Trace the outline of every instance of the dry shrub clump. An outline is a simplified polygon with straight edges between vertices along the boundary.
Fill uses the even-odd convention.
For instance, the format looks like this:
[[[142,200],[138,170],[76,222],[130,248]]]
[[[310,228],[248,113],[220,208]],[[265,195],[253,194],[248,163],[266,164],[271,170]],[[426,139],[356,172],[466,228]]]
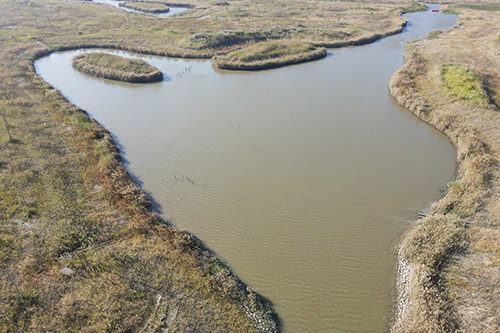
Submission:
[[[422,119],[446,134],[457,148],[457,172],[455,180],[448,184],[441,200],[431,205],[432,214],[420,220],[404,235],[399,252],[401,263],[409,263],[399,288],[405,288],[398,293],[405,296],[397,312],[393,331],[435,332],[452,331],[495,331],[499,330],[500,314],[498,303],[500,291],[497,287],[500,266],[498,237],[500,188],[498,162],[500,155],[499,133],[500,115],[492,97],[498,92],[497,82],[500,75],[500,54],[496,51],[499,44],[497,40],[500,21],[498,14],[492,11],[488,13],[465,10],[455,29],[431,36],[427,39],[412,42],[407,46],[404,67],[395,74],[390,85],[390,91],[397,101]]]

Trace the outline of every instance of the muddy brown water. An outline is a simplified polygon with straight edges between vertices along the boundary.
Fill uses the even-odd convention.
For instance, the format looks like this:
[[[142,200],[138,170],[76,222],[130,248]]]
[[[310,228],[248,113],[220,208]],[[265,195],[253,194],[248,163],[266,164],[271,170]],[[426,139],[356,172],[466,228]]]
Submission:
[[[90,77],[71,69],[71,58],[80,51],[56,53],[35,62],[38,73],[72,102],[86,110],[113,134],[120,146],[128,169],[151,195],[164,216],[179,227],[194,233],[230,265],[243,280],[273,302],[287,332],[373,332],[387,329],[392,307],[395,272],[394,243],[408,219],[415,218],[419,209],[440,196],[440,189],[453,178],[455,161],[454,150],[446,137],[396,105],[388,95],[388,80],[403,63],[403,46],[405,41],[424,36],[431,30],[452,28],[455,16],[427,12],[406,15],[411,22],[404,33],[389,37],[369,45],[331,50],[328,58],[315,62],[267,71],[247,73],[214,70],[210,62],[140,56],[164,72],[165,81],[148,85],[120,83]],[[116,52],[131,57],[138,56]]]

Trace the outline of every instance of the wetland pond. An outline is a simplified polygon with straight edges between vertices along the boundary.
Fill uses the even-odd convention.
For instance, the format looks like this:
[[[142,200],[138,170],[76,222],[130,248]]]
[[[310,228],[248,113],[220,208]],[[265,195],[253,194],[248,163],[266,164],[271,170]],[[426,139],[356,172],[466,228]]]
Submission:
[[[260,72],[234,72],[214,70],[211,62],[135,55],[119,52],[115,54],[144,59],[164,72],[164,82],[145,85],[120,83],[86,76],[71,67],[71,58],[82,51],[57,52],[35,62],[37,72],[73,103],[86,110],[113,134],[121,149],[128,169],[153,198],[162,215],[180,228],[194,233],[230,265],[239,277],[272,302],[281,317],[285,332],[379,332],[387,329],[392,310],[396,262],[394,246],[407,220],[416,218],[418,210],[440,197],[440,191],[454,176],[455,150],[446,137],[398,106],[388,95],[388,80],[403,63],[403,49],[405,41],[424,36],[432,30],[453,28],[457,16],[426,12],[406,15],[410,22],[404,32],[364,46],[333,49],[325,60]]]

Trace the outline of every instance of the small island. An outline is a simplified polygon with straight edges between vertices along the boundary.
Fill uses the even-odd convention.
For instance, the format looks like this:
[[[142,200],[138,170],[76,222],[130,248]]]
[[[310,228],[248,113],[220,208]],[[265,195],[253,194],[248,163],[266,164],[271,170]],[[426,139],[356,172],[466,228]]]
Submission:
[[[319,59],[326,57],[327,53],[326,49],[322,47],[315,47],[312,43],[298,42],[293,42],[273,41],[271,42],[262,42],[233,51],[225,55],[214,57],[213,61],[217,68],[235,70],[258,70],[274,68],[294,64],[306,62]]]
[[[155,2],[135,1],[126,1],[118,5],[122,7],[146,13],[156,14],[167,13],[169,12],[169,8],[166,3],[160,2]]]
[[[134,59],[130,59],[105,53],[97,52],[81,54],[73,58],[72,64],[75,69],[86,74],[97,77],[120,81],[135,83],[148,83],[161,81],[163,77],[161,71],[157,68],[149,64],[142,60]]]

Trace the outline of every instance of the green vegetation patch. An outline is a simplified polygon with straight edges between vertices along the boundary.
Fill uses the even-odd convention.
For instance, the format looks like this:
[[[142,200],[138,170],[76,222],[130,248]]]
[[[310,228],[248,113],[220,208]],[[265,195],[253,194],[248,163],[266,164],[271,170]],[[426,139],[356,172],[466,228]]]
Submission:
[[[423,3],[415,1],[414,0],[411,4],[404,7],[401,7],[401,12],[404,13],[422,12],[427,10],[427,6]]]
[[[453,99],[467,102],[476,105],[488,105],[488,99],[484,90],[481,77],[476,71],[457,65],[448,65],[442,67],[441,74],[445,92]]]
[[[73,67],[78,70],[89,75],[115,80],[129,82],[138,83],[157,82],[162,80],[162,74],[160,70],[142,60],[130,59],[105,53],[96,52],[94,53],[90,53],[78,55],[73,58]]]
[[[207,5],[216,6],[229,6],[230,4],[228,2],[219,0],[211,0],[206,3]]]
[[[317,47],[309,43],[297,42],[277,42],[262,42],[231,52],[225,56],[214,57],[214,62],[217,67],[225,69],[244,70],[255,70],[278,67],[293,64],[324,58],[327,53],[326,49]]]
[[[443,32],[439,30],[436,30],[429,32],[425,38],[426,39],[434,39],[439,38],[439,37],[442,33]]]
[[[442,13],[446,14],[455,15],[462,15],[462,13],[453,9],[449,8],[442,10]]]
[[[169,8],[166,3],[156,2],[147,2],[131,1],[127,1],[118,5],[121,7],[128,8],[134,10],[140,11],[146,13],[152,13],[154,14],[165,13],[169,12]]]
[[[486,4],[459,4],[454,7],[456,7],[465,8],[477,10],[492,11],[500,11],[500,5]]]

